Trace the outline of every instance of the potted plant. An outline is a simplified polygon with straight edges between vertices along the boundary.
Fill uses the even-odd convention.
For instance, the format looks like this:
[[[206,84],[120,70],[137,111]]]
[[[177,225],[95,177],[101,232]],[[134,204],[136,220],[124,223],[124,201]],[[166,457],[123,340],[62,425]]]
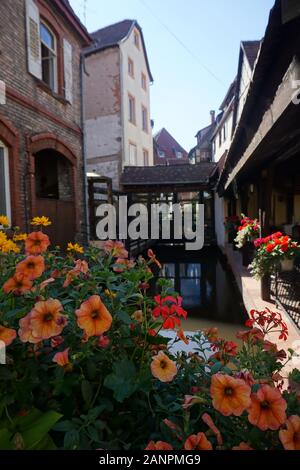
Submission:
[[[252,262],[254,253],[254,247],[253,243],[254,239],[258,237],[259,233],[260,227],[258,220],[249,218],[242,215],[243,217],[241,221],[241,225],[238,228],[238,232],[235,241],[237,248],[242,249],[243,265],[248,266]]]
[[[283,271],[288,271],[293,269],[294,258],[300,254],[300,245],[291,239],[288,235],[283,235],[280,231],[264,238],[257,239],[254,244],[257,249],[254,259],[251,265],[251,272],[256,279],[261,279],[266,275],[274,273],[279,269]]]

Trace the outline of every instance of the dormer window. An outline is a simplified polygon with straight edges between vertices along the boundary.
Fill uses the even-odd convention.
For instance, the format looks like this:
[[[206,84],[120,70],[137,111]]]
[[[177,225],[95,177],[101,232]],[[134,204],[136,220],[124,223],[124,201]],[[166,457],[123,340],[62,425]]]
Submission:
[[[180,151],[175,151],[175,154],[177,159],[181,159],[183,157],[183,153]]]
[[[40,24],[41,57],[42,73],[42,80],[52,89],[50,90],[56,91],[57,87],[57,44],[56,39],[54,35],[50,29],[45,25],[42,21]]]
[[[158,150],[158,155],[160,158],[164,158],[165,156],[165,152],[161,150]]]

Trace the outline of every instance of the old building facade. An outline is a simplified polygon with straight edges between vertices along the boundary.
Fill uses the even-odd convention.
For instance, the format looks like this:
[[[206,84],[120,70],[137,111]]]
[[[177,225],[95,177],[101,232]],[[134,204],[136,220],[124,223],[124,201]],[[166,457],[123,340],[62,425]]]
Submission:
[[[120,184],[120,176],[125,166],[148,166],[153,164],[153,152],[152,129],[150,118],[150,86],[153,80],[150,69],[142,31],[138,23],[134,20],[125,20],[118,23],[99,30],[91,34],[94,43],[85,50],[85,66],[87,74],[85,78],[84,96],[85,106],[85,120],[87,151],[87,167],[89,172],[112,178],[114,188],[118,189]]]
[[[81,48],[90,43],[90,37],[74,13],[67,0],[3,0],[0,4],[0,78],[6,85],[6,98],[0,106],[0,175],[1,185],[0,212],[8,215],[13,225],[17,225],[26,230],[30,229],[29,220],[36,215],[48,215],[53,221],[49,233],[54,243],[65,245],[67,241],[76,238],[82,239],[86,231],[84,169],[82,123],[81,90],[82,85]]]
[[[154,165],[169,165],[189,163],[188,153],[166,129],[163,128],[155,134],[154,139]]]

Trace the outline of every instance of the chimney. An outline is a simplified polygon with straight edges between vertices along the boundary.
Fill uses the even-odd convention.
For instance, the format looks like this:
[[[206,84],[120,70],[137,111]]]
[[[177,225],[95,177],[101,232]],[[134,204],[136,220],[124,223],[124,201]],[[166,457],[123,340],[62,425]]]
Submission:
[[[211,120],[212,125],[215,121],[215,112],[216,111],[212,110],[210,112]]]

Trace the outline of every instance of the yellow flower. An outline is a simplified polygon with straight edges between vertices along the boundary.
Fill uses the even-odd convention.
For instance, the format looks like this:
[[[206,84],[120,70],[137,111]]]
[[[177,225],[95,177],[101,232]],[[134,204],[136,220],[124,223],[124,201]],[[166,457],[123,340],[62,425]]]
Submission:
[[[0,215],[0,226],[5,226],[3,227],[9,226],[9,221],[8,217],[4,215]]]
[[[74,243],[74,244],[70,242],[68,245],[67,251],[70,252],[80,253],[82,254],[84,253],[84,249],[83,248],[80,244],[76,243]]]
[[[104,292],[106,296],[111,298],[112,299],[116,298],[117,294],[108,289],[104,289],[106,290]]]
[[[43,226],[45,227],[51,225],[52,223],[48,217],[43,216],[41,217],[34,217],[31,222],[31,225],[36,226]]]
[[[0,232],[0,251],[2,247],[7,241],[7,237],[5,233],[1,231]]]
[[[0,241],[0,250],[4,253],[11,253],[9,252],[19,253],[20,251],[19,247],[11,240],[5,240],[7,241],[2,244]]]
[[[15,234],[13,237],[13,241],[16,242],[20,241],[24,241],[26,240],[28,235],[25,233],[18,233],[20,234]]]

